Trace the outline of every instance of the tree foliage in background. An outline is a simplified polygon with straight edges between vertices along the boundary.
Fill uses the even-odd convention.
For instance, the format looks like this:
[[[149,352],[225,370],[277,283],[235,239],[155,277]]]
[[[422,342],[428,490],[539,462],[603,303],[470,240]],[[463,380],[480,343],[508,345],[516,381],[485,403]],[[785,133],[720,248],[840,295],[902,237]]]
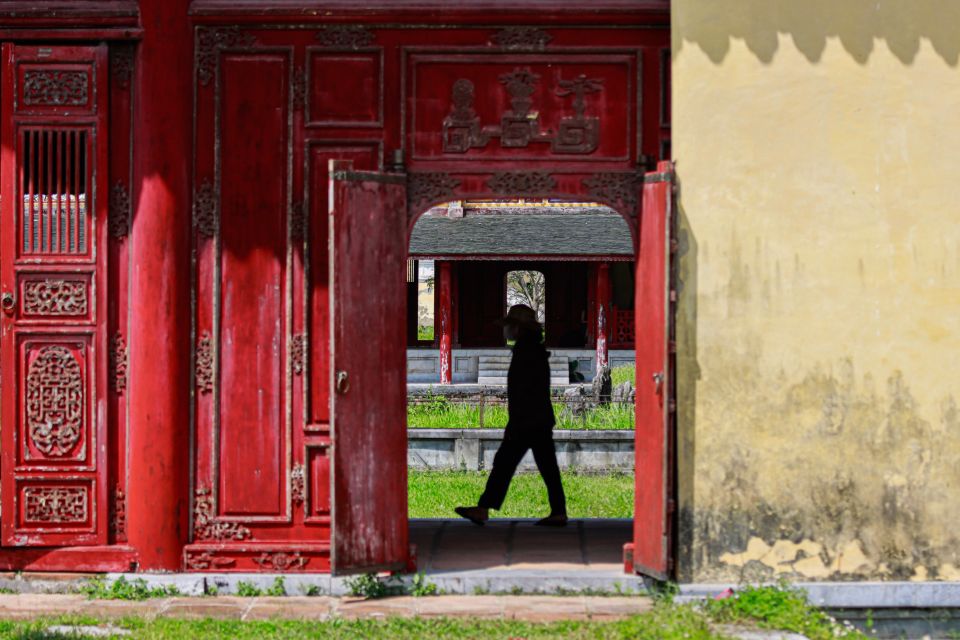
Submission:
[[[507,275],[507,305],[523,304],[532,308],[536,313],[539,322],[543,323],[545,318],[545,278],[543,273],[536,271],[510,271]]]

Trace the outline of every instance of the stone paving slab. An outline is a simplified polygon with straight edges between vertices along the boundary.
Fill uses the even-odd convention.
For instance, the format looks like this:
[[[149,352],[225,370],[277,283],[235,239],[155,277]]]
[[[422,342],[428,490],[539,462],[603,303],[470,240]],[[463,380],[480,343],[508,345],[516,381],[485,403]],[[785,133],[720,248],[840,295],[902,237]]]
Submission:
[[[79,614],[108,619],[130,616],[152,619],[158,617],[189,619],[209,618],[243,620],[285,619],[324,620],[332,617],[374,619],[390,617],[464,617],[498,619],[512,619],[535,622],[621,618],[646,612],[651,606],[650,598],[643,597],[529,596],[503,596],[499,595],[414,597],[406,596],[377,599],[314,597],[267,597],[245,598],[229,596],[209,597],[176,597],[143,601],[89,600],[77,595],[41,594],[0,595],[0,619],[19,620]]]
[[[0,619],[27,619],[47,615],[64,615],[77,613],[86,603],[85,597],[79,595],[57,594],[29,594],[0,595]]]
[[[326,620],[332,616],[337,604],[337,599],[324,596],[311,597],[256,598],[244,615],[243,620],[264,620],[276,618],[285,619],[310,620]]]

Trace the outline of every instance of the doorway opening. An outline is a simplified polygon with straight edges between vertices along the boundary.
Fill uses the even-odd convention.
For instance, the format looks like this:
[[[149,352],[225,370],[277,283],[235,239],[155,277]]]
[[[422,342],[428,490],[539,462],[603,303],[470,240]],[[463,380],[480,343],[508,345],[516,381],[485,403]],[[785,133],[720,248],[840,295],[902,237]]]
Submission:
[[[597,571],[614,575],[623,573],[623,546],[632,540],[634,507],[634,244],[629,226],[619,213],[599,203],[536,199],[506,199],[453,201],[426,210],[413,226],[408,249],[408,293],[407,390],[409,539],[417,548],[418,569],[427,573],[491,569],[503,570],[549,568],[563,572]],[[503,506],[482,529],[456,516],[454,507],[475,505],[485,484],[507,420],[506,385],[511,353],[498,322],[515,303],[531,306],[545,330],[545,344],[550,354],[551,398],[556,419],[554,438],[571,520],[565,529],[545,531],[532,523],[548,514],[547,491],[529,451],[519,466]],[[426,317],[430,317],[431,340],[423,340]]]

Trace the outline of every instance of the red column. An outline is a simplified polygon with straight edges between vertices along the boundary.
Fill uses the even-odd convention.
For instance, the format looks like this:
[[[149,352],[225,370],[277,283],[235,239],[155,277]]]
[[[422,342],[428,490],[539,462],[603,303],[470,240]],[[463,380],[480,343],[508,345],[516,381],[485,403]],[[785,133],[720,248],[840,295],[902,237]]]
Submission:
[[[608,330],[611,308],[611,298],[612,294],[608,263],[601,263],[597,265],[596,278],[597,314],[596,339],[596,349],[597,371],[608,365]]]
[[[447,261],[436,261],[436,278],[438,299],[436,325],[439,331],[440,369],[440,384],[452,384],[452,345],[453,339],[452,304],[452,282],[451,263]]]
[[[144,37],[138,48],[135,88],[134,167],[136,196],[131,238],[132,279],[130,296],[131,332],[129,341],[130,397],[130,420],[128,469],[127,530],[129,543],[138,550],[141,570],[179,570],[182,545],[187,541],[190,467],[189,444],[190,219],[189,170],[191,166],[192,38],[187,22],[188,0],[140,0]]]

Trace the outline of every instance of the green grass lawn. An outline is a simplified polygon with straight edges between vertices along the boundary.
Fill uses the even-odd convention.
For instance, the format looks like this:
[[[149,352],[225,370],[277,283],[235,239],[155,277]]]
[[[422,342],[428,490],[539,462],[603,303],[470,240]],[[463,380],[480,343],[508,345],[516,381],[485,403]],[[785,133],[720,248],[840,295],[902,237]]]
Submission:
[[[453,508],[460,505],[474,505],[484,489],[488,472],[454,471],[411,471],[409,473],[409,518],[454,517]],[[563,484],[567,500],[568,515],[572,518],[633,518],[634,475],[624,473],[602,474],[583,474],[563,472]],[[502,509],[491,513],[492,517],[544,517],[549,511],[545,485],[537,473],[520,473],[515,476]]]
[[[408,403],[407,412],[407,423],[410,428],[480,428],[479,405],[475,402],[452,401],[440,395],[435,395],[421,403]],[[575,418],[564,410],[564,403],[554,403],[554,413],[557,419],[556,429],[617,430],[628,430],[634,428],[634,404],[612,404],[601,406],[587,412],[583,417]],[[507,422],[507,408],[505,404],[486,404],[484,408],[483,428],[504,428]]]
[[[691,607],[658,607],[648,614],[613,622],[597,622],[575,621],[552,623],[531,623],[511,620],[400,618],[381,620],[281,621],[184,620],[158,618],[154,620],[126,619],[113,624],[133,632],[125,638],[155,640],[231,639],[244,640],[306,639],[363,640],[370,638],[395,639],[449,639],[504,640],[511,638],[633,639],[644,640],[706,640],[723,637],[710,633],[705,617]],[[20,640],[77,639],[91,636],[53,634],[43,631],[52,621],[18,622],[0,621],[0,639]],[[74,619],[59,619],[55,623],[97,623],[95,619]]]

